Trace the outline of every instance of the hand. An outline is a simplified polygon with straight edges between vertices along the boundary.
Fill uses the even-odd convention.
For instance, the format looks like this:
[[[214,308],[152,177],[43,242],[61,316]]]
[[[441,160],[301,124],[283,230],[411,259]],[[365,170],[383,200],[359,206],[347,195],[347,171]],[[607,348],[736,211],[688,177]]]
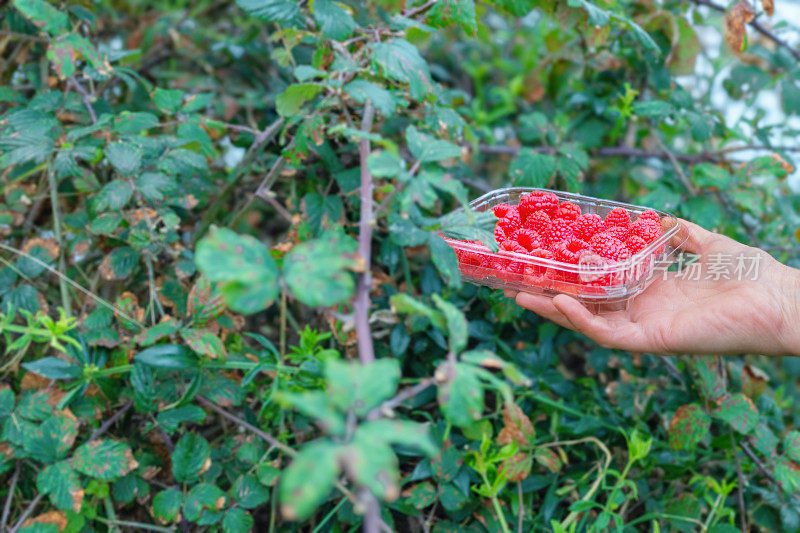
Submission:
[[[560,325],[577,331],[606,347],[641,352],[722,354],[747,353],[800,355],[800,271],[781,264],[765,252],[712,232],[686,221],[680,221],[687,226],[689,235],[683,250],[700,255],[702,270],[698,280],[669,271],[666,278],[658,276],[647,289],[635,297],[626,310],[594,315],[575,299],[563,294],[553,298],[521,292],[506,291],[506,296],[515,297],[518,304]],[[718,280],[705,279],[709,260],[715,254],[726,254],[734,264],[740,255],[746,256],[745,265],[750,265],[750,258],[760,257],[756,276],[728,276]]]

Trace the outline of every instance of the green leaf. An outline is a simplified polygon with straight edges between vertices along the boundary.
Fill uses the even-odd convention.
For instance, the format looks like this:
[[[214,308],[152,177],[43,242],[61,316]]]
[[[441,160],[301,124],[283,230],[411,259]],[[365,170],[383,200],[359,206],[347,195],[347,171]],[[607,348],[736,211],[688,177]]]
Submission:
[[[444,140],[436,139],[425,134],[420,133],[414,126],[410,125],[406,129],[406,138],[409,149],[414,157],[421,162],[431,162],[461,156],[461,148],[457,145]]]
[[[404,168],[403,160],[396,155],[388,151],[380,150],[370,154],[367,160],[367,166],[373,177],[396,177]]]
[[[412,297],[406,293],[398,293],[390,296],[390,303],[392,310],[396,313],[403,313],[415,315],[421,315],[426,317],[432,322],[434,326],[446,332],[447,324],[443,315],[439,312]]]
[[[294,458],[292,462],[283,472],[280,479],[279,490],[282,514],[287,520],[302,521],[309,517],[322,502],[330,492],[339,474],[338,446],[325,439],[321,439],[307,444]]]
[[[385,418],[363,423],[357,428],[357,435],[361,435],[366,441],[381,441],[389,444],[419,451],[429,457],[439,455],[439,448],[432,439],[430,428],[427,424],[422,424],[406,420],[390,420]]]
[[[670,446],[675,449],[693,449],[704,437],[708,432],[711,422],[710,417],[705,412],[700,405],[694,403],[680,406],[673,416],[668,431]]]
[[[185,328],[181,330],[181,336],[189,347],[197,354],[214,359],[225,357],[227,354],[223,343],[219,336],[209,330],[192,328]]]
[[[165,89],[157,87],[153,94],[153,101],[158,108],[168,113],[174,113],[178,111],[182,104],[184,96],[184,92],[178,89]]]
[[[39,492],[49,496],[54,506],[61,510],[71,510],[79,513],[84,495],[78,474],[72,469],[66,461],[61,461],[47,466],[39,472],[36,478],[36,487]]]
[[[5,385],[5,388],[0,388],[0,419],[4,419],[10,415],[14,411],[15,399],[13,390],[9,387]]]
[[[456,426],[465,427],[471,426],[481,417],[484,406],[484,393],[483,386],[474,367],[468,364],[458,363],[452,366],[448,363],[442,363],[437,372],[449,377],[447,381],[438,388],[438,400],[445,417]]]
[[[142,150],[132,143],[121,141],[109,142],[104,151],[105,156],[117,172],[124,176],[130,176],[136,173],[139,169],[142,159]]]
[[[177,431],[180,424],[185,422],[202,423],[205,419],[206,414],[204,410],[198,406],[194,405],[184,405],[179,407],[159,412],[156,417],[156,421],[166,432],[171,434]]]
[[[153,499],[152,508],[154,518],[162,523],[169,523],[174,522],[179,518],[181,507],[183,504],[183,493],[175,489],[167,489],[156,494]]]
[[[206,461],[210,460],[210,446],[207,440],[201,436],[191,433],[187,433],[181,437],[175,445],[174,449],[171,455],[172,469],[176,481],[183,483],[192,483],[198,480],[204,469],[207,469]]]
[[[222,522],[222,527],[223,533],[247,533],[253,530],[254,524],[254,520],[252,516],[244,510],[240,508],[232,508],[227,510]]]
[[[355,482],[368,488],[377,498],[391,501],[397,498],[399,494],[399,466],[397,458],[390,446],[380,439],[370,438],[364,434],[357,431],[355,436],[344,455],[347,459],[349,470],[353,472]]]
[[[68,28],[69,20],[66,12],[60,10],[44,0],[14,0],[13,5],[17,9],[37,27],[46,31],[52,35],[57,35],[64,32]]]
[[[308,83],[300,83],[288,86],[283,93],[278,96],[276,100],[276,110],[280,116],[292,116],[300,114],[301,107],[319,93],[322,87],[319,85]]]
[[[21,364],[21,366],[29,371],[49,379],[69,379],[78,377],[82,374],[82,370],[80,366],[76,365],[55,357],[45,357],[35,361]]]
[[[136,179],[136,188],[142,195],[146,199],[152,201],[159,201],[164,199],[165,197],[174,187],[169,177],[162,173],[154,172],[144,172]]]
[[[99,480],[108,481],[114,480],[128,473],[138,466],[128,445],[121,442],[106,439],[104,440],[94,440],[84,444],[77,448],[72,458],[72,467],[79,472]]]
[[[238,312],[249,313],[259,311],[269,306],[279,293],[278,276],[278,268],[265,245],[251,236],[238,234],[225,228],[212,228],[211,232],[198,243],[195,255],[195,261],[200,272],[212,281],[226,282],[221,288],[224,299],[231,309]]]
[[[800,466],[795,462],[788,459],[781,459],[776,462],[774,469],[774,475],[776,479],[785,492],[790,493],[797,492],[800,488]]]
[[[783,448],[786,455],[795,462],[800,462],[800,432],[793,430],[785,434],[783,441]]]
[[[451,23],[457,23],[468,33],[474,35],[477,29],[475,6],[474,0],[440,0],[434,4],[427,17],[426,21],[434,27],[443,27]]]
[[[105,209],[118,210],[125,206],[132,196],[133,190],[130,184],[127,180],[118,179],[110,182],[105,185],[97,197],[96,209],[100,211]]]
[[[432,81],[427,61],[423,59],[416,47],[404,39],[397,38],[392,40],[372,44],[372,62],[385,76],[397,82],[409,84],[410,94],[414,100],[423,100],[432,87]]]
[[[332,359],[326,363],[324,371],[328,394],[331,402],[344,412],[352,407],[358,416],[364,416],[372,409],[391,397],[396,392],[400,377],[400,369],[398,361],[394,359],[378,359],[370,363],[364,364],[356,362],[348,362]]]
[[[737,431],[744,434],[750,433],[755,427],[759,419],[759,414],[751,400],[743,394],[739,393],[733,395],[727,394],[717,400],[717,406],[714,411],[714,415],[729,424]]]
[[[124,134],[138,134],[143,131],[151,129],[159,125],[159,119],[154,114],[143,112],[128,112],[126,111],[114,118],[114,131]]]
[[[321,391],[309,391],[302,393],[282,392],[278,398],[282,403],[292,407],[304,415],[316,419],[324,431],[333,435],[343,435],[345,431],[345,420],[341,413],[335,410],[330,397],[329,393]]]
[[[184,515],[187,520],[198,523],[200,525],[208,525],[213,524],[221,520],[223,516],[222,510],[225,506],[227,500],[224,492],[218,486],[208,483],[200,483],[192,487],[192,488],[186,496],[184,504]]]
[[[136,361],[148,366],[171,370],[193,369],[199,367],[199,361],[194,353],[187,347],[183,345],[167,344],[163,344],[148,348],[138,353],[135,358]]]
[[[300,17],[300,7],[298,3],[292,0],[236,0],[236,4],[251,15],[271,22],[288,23],[297,21]]]
[[[652,100],[646,101],[635,102],[633,105],[633,113],[641,117],[658,118],[665,117],[671,115],[674,110],[672,105],[668,102],[656,100]]]
[[[338,3],[332,0],[311,0],[310,7],[316,21],[325,36],[338,41],[346,39],[353,31],[357,26],[349,12]]]
[[[78,434],[78,424],[75,418],[62,414],[55,414],[46,420],[33,431],[27,431],[23,433],[23,445],[25,452],[35,459],[47,463],[62,459],[68,454]]]
[[[321,238],[307,241],[296,246],[285,256],[283,264],[284,276],[287,285],[297,299],[308,306],[330,306],[350,299],[354,286],[353,276],[348,270],[356,267],[354,256],[357,246],[356,242],[348,236],[334,232],[327,232]]]
[[[391,116],[395,111],[397,106],[397,102],[389,91],[373,83],[361,79],[357,79],[345,85],[344,90],[357,102],[363,104],[368,100],[372,102],[373,106],[385,116]]]
[[[457,354],[461,352],[466,346],[468,338],[468,324],[463,312],[449,302],[443,299],[437,294],[433,294],[432,298],[434,302],[444,315],[447,326],[447,330],[449,337],[449,347],[450,351]]]
[[[267,502],[269,498],[269,492],[253,475],[242,475],[235,481],[231,490],[233,496],[242,508],[247,509],[253,509]]]
[[[454,250],[439,234],[431,233],[429,239],[430,253],[434,264],[449,286],[457,288],[462,286],[461,275],[459,267],[459,262]]]

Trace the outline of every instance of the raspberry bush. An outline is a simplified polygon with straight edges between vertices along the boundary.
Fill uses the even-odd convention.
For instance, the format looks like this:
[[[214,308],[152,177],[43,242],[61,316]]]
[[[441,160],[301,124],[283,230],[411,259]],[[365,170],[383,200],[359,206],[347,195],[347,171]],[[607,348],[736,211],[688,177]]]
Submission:
[[[793,360],[658,356],[607,350],[517,307],[497,291],[461,282],[461,270],[481,267],[481,252],[453,252],[446,237],[488,247],[496,269],[541,279],[547,268],[526,270],[515,254],[570,263],[588,249],[612,260],[643,249],[659,229],[654,214],[601,220],[545,194],[486,213],[449,214],[486,191],[510,185],[560,189],[672,211],[796,262],[798,203],[789,186],[800,92],[794,22],[780,22],[782,3],[572,0],[187,1],[151,2],[15,0],[0,3],[0,320],[4,357],[0,369],[0,531],[427,531],[711,531],[800,529],[800,438],[795,384],[800,368]]]

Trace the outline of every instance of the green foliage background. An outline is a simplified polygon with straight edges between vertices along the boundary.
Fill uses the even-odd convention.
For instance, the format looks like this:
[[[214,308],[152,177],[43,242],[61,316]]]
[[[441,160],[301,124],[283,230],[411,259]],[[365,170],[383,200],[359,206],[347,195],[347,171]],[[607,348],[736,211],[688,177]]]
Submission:
[[[800,443],[796,387],[800,364],[759,358],[661,357],[608,350],[522,310],[497,292],[460,283],[455,256],[439,232],[480,237],[492,221],[442,216],[485,191],[509,184],[557,188],[665,209],[796,262],[798,199],[786,183],[797,150],[792,119],[772,123],[758,107],[759,95],[773,95],[787,119],[800,114],[799,53],[778,37],[793,30],[784,22],[772,28],[760,4],[754,7],[762,33],[749,26],[745,50],[702,47],[698,30],[722,35],[726,6],[704,1],[531,0],[396,2],[258,0],[145,2],[16,0],[0,4],[0,326],[5,346],[0,393],[1,530],[26,531],[370,531],[661,531],[800,530]],[[749,109],[733,123],[725,109],[736,103]]]

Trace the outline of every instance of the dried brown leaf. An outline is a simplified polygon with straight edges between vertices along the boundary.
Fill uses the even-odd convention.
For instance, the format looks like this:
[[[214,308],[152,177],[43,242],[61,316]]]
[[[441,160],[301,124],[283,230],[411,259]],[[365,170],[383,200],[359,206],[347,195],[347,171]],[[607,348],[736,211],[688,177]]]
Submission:
[[[746,25],[753,20],[755,13],[753,8],[747,0],[740,0],[726,15],[726,41],[733,50],[738,53],[743,51],[746,34]]]
[[[506,403],[503,414],[504,426],[498,435],[497,442],[504,445],[515,441],[521,447],[526,447],[532,444],[535,433],[533,426],[529,418],[516,403]]]
[[[765,12],[768,16],[772,16],[774,13],[774,1],[772,0],[762,0],[762,6]]]

